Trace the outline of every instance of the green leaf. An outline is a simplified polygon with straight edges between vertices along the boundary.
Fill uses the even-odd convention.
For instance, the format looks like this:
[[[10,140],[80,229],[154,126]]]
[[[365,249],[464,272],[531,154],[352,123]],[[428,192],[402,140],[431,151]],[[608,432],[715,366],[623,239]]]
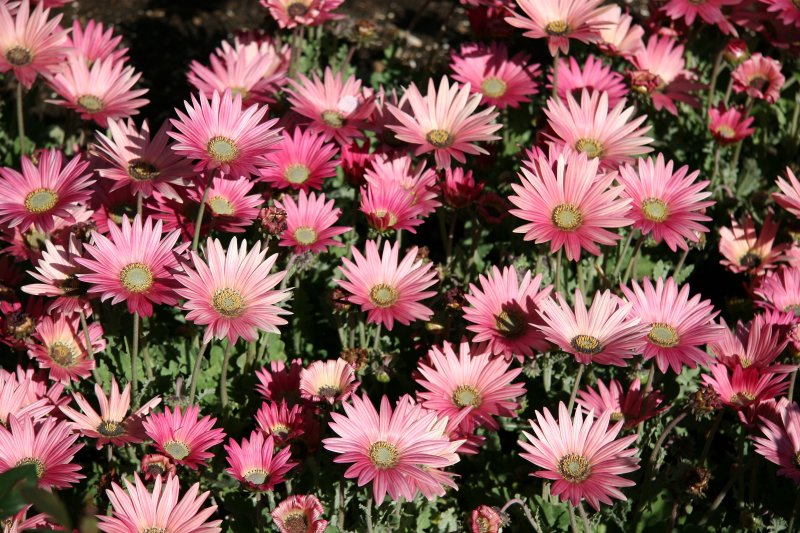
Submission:
[[[4,519],[14,515],[24,508],[28,504],[22,496],[19,489],[24,486],[34,487],[37,481],[35,465],[21,465],[23,466],[13,468],[1,474],[0,475],[0,519]]]
[[[45,513],[57,523],[69,531],[73,530],[72,521],[66,507],[62,501],[54,494],[38,488],[29,486],[20,487],[20,492],[23,498],[41,512]]]

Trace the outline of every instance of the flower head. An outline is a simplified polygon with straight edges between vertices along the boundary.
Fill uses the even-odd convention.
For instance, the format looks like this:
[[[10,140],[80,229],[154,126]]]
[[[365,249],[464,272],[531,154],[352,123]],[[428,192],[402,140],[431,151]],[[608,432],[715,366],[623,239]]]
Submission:
[[[800,483],[800,406],[794,402],[779,405],[779,420],[774,421],[762,416],[760,428],[762,435],[753,437],[756,452],[771,462],[779,466],[778,474],[789,478]]]
[[[737,367],[746,368],[757,368],[774,372],[790,372],[796,369],[796,365],[785,365],[773,364],[776,359],[786,347],[790,339],[786,335],[785,327],[771,323],[765,315],[757,315],[748,323],[738,322],[734,332],[730,331],[724,321],[718,337],[709,344],[710,351],[716,356],[718,362],[726,366],[731,370]]]
[[[0,73],[11,71],[20,83],[28,88],[32,86],[38,74],[47,74],[56,70],[64,59],[66,34],[59,24],[62,14],[49,18],[50,10],[40,1],[31,11],[31,0],[22,0],[16,10],[12,9],[15,2],[3,3],[0,7]]]
[[[284,399],[279,402],[271,401],[264,401],[256,414],[255,420],[258,427],[264,434],[273,436],[277,445],[284,446],[290,443],[294,439],[302,435],[304,432],[303,426],[305,421],[303,417],[303,406],[299,405],[295,405],[290,408]]]
[[[604,92],[608,93],[609,106],[613,107],[626,98],[628,91],[622,75],[611,70],[611,65],[603,65],[603,61],[590,54],[582,65],[573,57],[559,59],[557,86],[557,94],[559,98],[566,102],[566,94],[572,94],[577,100],[584,89],[594,92]],[[548,77],[551,87],[554,80],[552,70]]]
[[[303,398],[316,402],[326,402],[331,405],[345,401],[353,394],[360,384],[356,379],[353,367],[345,360],[339,358],[334,360],[320,361],[315,361],[301,371],[300,376],[300,391]]]
[[[778,204],[795,216],[800,218],[800,183],[790,167],[786,167],[786,180],[780,177],[775,181],[780,191],[779,193],[773,193],[773,197]]]
[[[79,328],[76,318],[68,318],[62,315],[46,316],[37,324],[34,339],[40,342],[29,344],[28,355],[36,360],[42,369],[49,369],[49,375],[52,380],[68,384],[73,380],[77,381],[90,375],[91,370],[95,368],[95,362],[89,355],[84,334]],[[89,332],[93,353],[98,353],[105,348],[106,342],[103,338],[103,329],[99,322],[93,322],[89,327]]]
[[[618,380],[610,380],[608,387],[603,381],[598,380],[596,390],[590,386],[578,392],[577,403],[583,407],[587,412],[593,412],[595,417],[599,417],[607,412],[611,413],[610,418],[611,422],[624,421],[624,428],[629,429],[635,427],[640,423],[653,417],[666,410],[668,406],[660,407],[664,396],[658,391],[646,392],[642,390],[640,381],[636,377],[626,391]]]
[[[344,16],[331,12],[342,4],[344,0],[260,0],[262,6],[266,7],[280,27],[286,29],[292,29],[298,26],[318,26],[329,20],[338,20]]]
[[[301,190],[296,201],[293,197],[286,195],[279,201],[275,201],[275,206],[286,211],[287,229],[281,234],[280,246],[293,247],[295,253],[313,252],[318,253],[326,251],[329,246],[340,247],[344,244],[333,238],[349,231],[351,228],[343,226],[335,226],[341,215],[341,211],[334,207],[334,200],[327,200],[326,196],[321,193],[317,197],[313,192],[309,194]]]
[[[290,461],[292,448],[286,447],[275,453],[274,437],[269,434],[266,438],[261,431],[253,431],[249,439],[243,438],[241,445],[232,439],[224,447],[227,454],[226,458],[229,466],[226,471],[241,482],[248,490],[261,491],[273,490],[276,485],[285,481],[284,476],[298,463]]]
[[[766,400],[785,394],[789,384],[786,380],[787,372],[775,373],[766,368],[750,367],[746,368],[736,365],[731,372],[727,366],[718,363],[708,366],[712,375],[702,374],[703,382],[712,387],[719,396],[722,403],[735,410],[739,410],[756,405]]]
[[[81,312],[88,316],[92,314],[92,309],[86,294],[85,286],[78,279],[77,274],[85,273],[85,269],[74,260],[83,255],[83,246],[75,235],[70,235],[68,242],[64,245],[55,244],[49,239],[44,242],[45,250],[41,252],[35,271],[28,270],[28,273],[39,282],[22,286],[22,291],[29,294],[44,296],[52,298],[47,309],[48,313],[59,311],[66,316]]]
[[[112,27],[104,27],[103,23],[89,18],[84,28],[78,20],[74,20],[71,30],[66,40],[66,46],[72,48],[71,53],[76,55],[82,59],[90,66],[98,60],[109,58],[116,62],[127,61],[128,48],[118,48],[122,40],[122,35],[114,35]]]
[[[256,376],[259,382],[256,386],[256,391],[266,400],[276,402],[286,399],[290,405],[299,401],[300,397],[299,389],[300,383],[300,376],[303,366],[301,359],[294,359],[287,364],[280,360],[272,361],[268,370],[266,367],[256,371]]]
[[[622,12],[622,8],[618,5],[612,5],[604,10],[598,18],[597,23],[598,40],[597,45],[605,54],[629,57],[644,47],[643,38],[644,30],[639,24],[633,24],[633,18],[630,14]]]
[[[737,93],[743,92],[752,98],[765,100],[769,103],[775,103],[779,96],[780,91],[785,81],[785,77],[781,72],[781,64],[776,60],[756,53],[736,67],[731,75],[734,89]]]
[[[173,459],[176,463],[195,470],[205,461],[215,455],[208,450],[224,440],[224,430],[214,427],[217,419],[206,416],[199,418],[199,405],[190,405],[182,412],[180,407],[175,407],[173,411],[168,407],[161,413],[148,415],[143,424],[147,436],[153,440],[157,449],[163,454]]]
[[[750,127],[754,120],[754,116],[748,116],[742,108],[733,106],[726,110],[722,103],[717,107],[709,108],[709,129],[715,141],[719,144],[725,146],[736,143],[750,136],[756,131],[755,128]]]
[[[327,526],[328,522],[322,518],[324,509],[318,498],[313,495],[291,495],[276,506],[271,515],[281,533],[323,533]]]
[[[282,139],[277,145],[276,150],[266,155],[266,161],[270,164],[260,170],[259,180],[269,183],[273,188],[301,190],[321,189],[324,179],[333,177],[336,173],[336,163],[333,159],[337,151],[336,145],[325,142],[325,137],[312,131],[297,128],[292,135],[284,131]]]
[[[761,2],[767,5],[767,12],[777,13],[778,17],[785,25],[800,28],[800,6],[793,0],[761,0]]]
[[[736,274],[746,272],[754,276],[759,276],[777,267],[776,263],[785,246],[773,244],[779,227],[772,220],[771,212],[765,219],[760,233],[756,231],[752,217],[748,213],[742,221],[732,220],[732,228],[722,227],[718,230],[720,236],[719,251],[723,258],[720,263]]]
[[[726,6],[735,6],[741,3],[741,0],[669,0],[661,8],[672,20],[684,20],[687,25],[692,25],[697,17],[699,16],[705,23],[716,26],[725,34],[737,35],[736,29],[721,10]]]

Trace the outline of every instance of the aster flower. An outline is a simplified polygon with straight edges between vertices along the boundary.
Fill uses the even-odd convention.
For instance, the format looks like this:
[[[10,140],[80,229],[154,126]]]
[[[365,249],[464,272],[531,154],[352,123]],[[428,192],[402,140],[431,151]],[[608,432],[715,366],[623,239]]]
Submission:
[[[574,300],[574,312],[561,295],[557,294],[558,303],[550,298],[541,303],[541,316],[545,323],[540,328],[546,337],[564,351],[573,355],[580,364],[598,364],[620,366],[627,366],[627,360],[642,352],[645,337],[648,328],[639,318],[630,316],[633,305],[617,297],[608,290],[596,293],[588,310],[580,291],[576,290]]]
[[[324,510],[322,505],[317,497],[313,495],[292,495],[279,503],[271,513],[273,520],[281,533],[323,533],[327,526],[328,522],[322,518]]]
[[[344,0],[260,0],[261,5],[267,8],[281,29],[292,29],[298,26],[318,26],[329,20],[338,20],[344,16],[331,12],[342,4]]]
[[[796,28],[800,28],[800,7],[792,0],[761,0],[761,2],[767,5],[767,12],[778,13],[778,17],[786,26],[795,26]]]
[[[601,6],[603,0],[515,0],[518,6],[524,14],[514,12],[512,16],[504,18],[506,22],[512,26],[525,30],[524,36],[535,39],[546,38],[551,55],[555,56],[558,53],[569,54],[569,40],[573,39],[586,43],[594,41],[599,27],[597,20],[604,12],[605,8]]]
[[[547,298],[552,288],[551,286],[541,287],[541,274],[533,277],[530,271],[525,272],[520,283],[516,269],[505,266],[502,271],[494,265],[490,275],[479,275],[479,286],[470,283],[469,292],[464,296],[470,307],[464,307],[464,320],[470,324],[466,328],[476,334],[472,340],[476,343],[488,342],[489,350],[496,355],[501,355],[508,359],[514,356],[533,356],[535,351],[546,351],[549,345],[537,327],[541,322],[538,313],[541,302]]]
[[[509,362],[502,358],[492,358],[489,351],[472,352],[469,342],[460,342],[457,355],[450,343],[444,342],[441,350],[435,346],[428,351],[429,365],[422,361],[417,369],[423,378],[415,380],[424,390],[417,394],[422,406],[435,412],[441,417],[455,418],[466,411],[458,427],[463,433],[471,433],[477,425],[496,430],[500,427],[494,416],[515,417],[520,406],[517,398],[525,395],[525,389],[522,383],[511,383],[521,372],[521,368],[509,369]]]
[[[9,416],[13,416],[19,419],[30,417],[34,422],[38,422],[47,417],[53,409],[52,403],[46,398],[37,398],[31,389],[35,386],[30,378],[26,377],[19,378],[14,374],[0,376],[0,425],[7,427]]]
[[[249,439],[243,438],[241,445],[232,439],[224,447],[227,454],[226,460],[229,466],[226,470],[229,474],[239,480],[248,490],[263,491],[273,490],[276,485],[285,481],[285,475],[298,463],[291,461],[291,448],[286,447],[274,454],[274,439],[271,434],[265,438],[263,433],[259,431],[253,431]]]
[[[161,398],[157,396],[147,402],[134,412],[129,415],[130,401],[130,384],[126,385],[121,394],[116,380],[112,377],[111,384],[110,396],[106,396],[100,384],[95,384],[94,391],[100,407],[99,415],[80,392],[73,393],[73,397],[80,408],[80,412],[68,406],[61,406],[60,409],[67,418],[71,420],[73,429],[86,437],[97,439],[96,446],[98,450],[107,444],[114,446],[141,443],[145,437],[142,421],[145,415],[161,402]]]
[[[673,160],[666,162],[663,154],[659,153],[654,161],[652,157],[639,159],[637,169],[628,164],[620,167],[618,180],[624,187],[623,197],[631,198],[631,207],[630,216],[634,219],[633,228],[641,230],[643,235],[651,235],[656,243],[664,241],[673,253],[678,248],[688,250],[687,242],[698,242],[702,234],[710,230],[700,222],[708,222],[712,219],[702,213],[715,203],[711,200],[706,200],[712,193],[706,189],[710,181],[696,181],[700,171],[689,172],[689,166],[684,166],[673,172]]]
[[[224,40],[215,51],[217,58],[226,59],[235,56],[245,56],[248,64],[257,64],[261,66],[262,83],[259,87],[257,97],[264,97],[266,101],[270,101],[276,92],[287,83],[287,73],[291,56],[291,47],[287,44],[276,43],[267,32],[260,30],[252,30],[245,32],[237,32],[234,36],[233,46]],[[260,94],[261,87],[270,94]],[[263,58],[268,58],[266,65],[262,65]]]
[[[163,413],[151,414],[144,419],[143,426],[147,436],[153,440],[156,447],[161,453],[168,456],[178,464],[186,466],[192,469],[196,469],[215,454],[207,451],[224,440],[224,430],[213,427],[218,419],[205,416],[199,419],[199,405],[189,405],[182,413],[180,407],[175,406],[173,410],[166,406]]]
[[[345,401],[354,393],[360,384],[356,379],[353,367],[345,360],[339,358],[334,360],[320,361],[315,361],[301,371],[300,376],[300,390],[302,398],[316,402],[326,402],[331,405]]]
[[[288,188],[307,191],[311,189],[321,189],[324,179],[336,176],[336,163],[333,159],[337,152],[336,145],[325,142],[325,135],[319,135],[311,131],[296,128],[293,134],[284,132],[281,140],[276,146],[276,150],[266,155],[266,161],[270,164],[260,170],[259,180],[266,182],[276,189],[284,189]]]
[[[41,153],[36,164],[23,154],[21,161],[22,173],[8,167],[0,167],[0,223],[9,228],[17,228],[23,233],[32,227],[43,233],[51,232],[55,228],[57,218],[70,222],[75,222],[72,209],[78,203],[86,202],[91,196],[90,186],[94,183],[91,173],[87,173],[88,163],[78,154],[65,164],[62,152],[54,149],[45,149]]]
[[[800,482],[800,421],[800,407],[796,402],[787,403],[778,408],[779,420],[774,421],[762,416],[760,430],[763,435],[753,437],[756,452],[769,461],[779,466],[778,474],[791,479],[796,482]]]
[[[639,25],[633,23],[633,18],[627,13],[623,13],[620,5],[612,5],[602,12],[596,23],[598,36],[597,45],[605,54],[628,57],[634,54],[644,47],[643,39],[644,29]]]
[[[299,81],[290,80],[290,86],[287,90],[289,102],[294,112],[308,119],[308,129],[322,135],[325,141],[335,140],[342,145],[348,144],[355,138],[362,138],[363,134],[360,130],[366,126],[366,121],[374,110],[374,99],[370,91],[361,87],[361,81],[351,75],[344,79],[342,72],[333,72],[328,66],[324,73],[324,82],[314,73],[311,79],[301,74],[297,76]]]
[[[202,507],[210,492],[199,494],[199,483],[194,483],[181,499],[180,494],[179,478],[169,475],[164,483],[160,476],[156,477],[152,491],[148,490],[138,475],[134,474],[134,483],[124,479],[125,489],[112,481],[111,489],[106,491],[112,507],[112,516],[98,515],[98,530],[108,533],[139,533],[143,531],[172,531],[184,533],[221,533],[221,520],[208,520],[216,510],[217,506]]]
[[[776,60],[756,53],[736,67],[731,75],[733,82],[733,90],[738,93],[744,92],[751,98],[764,100],[770,103],[775,103],[779,96],[780,91],[785,81],[785,77],[781,72],[781,64]]]
[[[732,370],[737,367],[746,368],[756,368],[773,372],[790,372],[796,369],[796,365],[781,365],[773,363],[786,347],[790,339],[786,336],[786,327],[772,323],[763,315],[757,315],[748,323],[738,322],[734,332],[730,331],[724,321],[718,337],[708,345],[718,361]]]
[[[70,235],[67,245],[55,244],[49,239],[44,242],[45,248],[42,252],[35,271],[28,270],[28,274],[40,282],[21,286],[22,291],[28,294],[43,296],[53,298],[46,309],[49,314],[58,311],[67,316],[82,312],[87,316],[92,314],[91,306],[86,295],[85,289],[77,278],[77,274],[86,272],[74,259],[83,255],[83,246],[75,235]]]
[[[143,456],[141,463],[141,470],[147,480],[158,478],[164,481],[169,477],[176,475],[177,468],[170,458],[160,454],[148,454]]]
[[[79,280],[89,284],[88,293],[100,296],[102,302],[111,298],[112,305],[125,301],[129,312],[151,317],[154,304],[176,305],[177,299],[172,291],[174,273],[178,266],[174,248],[180,234],[174,231],[162,237],[162,221],[153,222],[151,216],[144,220],[138,215],[131,221],[123,215],[121,228],[110,222],[108,227],[110,239],[96,232],[92,232],[92,243],[83,247],[90,257],[74,259],[89,272],[77,275]]]
[[[58,14],[50,20],[50,12],[41,2],[31,11],[31,1],[22,0],[16,10],[12,9],[12,4],[4,2],[0,7],[0,73],[11,71],[19,82],[28,89],[32,86],[38,74],[46,74],[55,70],[59,67],[64,58],[66,33],[59,25],[62,15]]]
[[[37,361],[40,368],[49,370],[50,379],[67,384],[88,377],[96,365],[94,360],[89,355],[86,344],[85,333],[81,331],[76,318],[69,318],[62,315],[44,316],[36,326],[36,330],[33,336],[37,343],[28,344],[28,355]],[[103,338],[103,329],[100,323],[94,321],[88,327],[93,353],[101,352],[106,346],[106,342]]]
[[[685,69],[684,46],[679,44],[672,37],[652,35],[648,41],[646,47],[633,54],[630,59],[637,70],[631,73],[631,83],[633,90],[643,94],[649,95],[656,110],[665,109],[672,114],[677,116],[678,112],[674,101],[680,101],[697,108],[699,100],[689,92],[701,89],[706,86],[691,80],[695,75]]]
[[[538,93],[537,85],[534,79],[539,76],[538,64],[530,65],[528,55],[519,53],[510,58],[507,46],[493,42],[489,46],[474,44],[462,45],[458,54],[452,53],[450,67],[454,73],[452,78],[463,84],[468,84],[473,93],[482,95],[481,103],[496,106],[499,110],[506,107],[517,108],[522,103],[531,101],[528,97]]]
[[[709,365],[710,375],[706,374],[702,375],[703,382],[712,387],[719,396],[722,403],[735,410],[740,410],[746,407],[750,407],[768,399],[772,399],[786,393],[789,384],[786,380],[788,373],[774,373],[766,369],[755,367],[743,368],[737,365],[733,368],[732,372],[723,364],[716,364]]]
[[[251,227],[258,216],[260,208],[264,201],[262,194],[249,194],[254,186],[254,182],[245,177],[241,177],[234,179],[217,176],[212,179],[205,194],[195,187],[188,188],[185,194],[187,202],[199,206],[205,195],[206,211],[210,216],[208,220],[209,228],[223,233],[240,233]],[[195,220],[191,220],[191,229],[193,235]]]
[[[97,22],[90,18],[84,28],[78,20],[74,20],[71,31],[68,35],[65,44],[68,48],[72,48],[71,52],[87,62],[90,67],[96,61],[102,59],[110,59],[116,62],[123,62],[127,60],[128,48],[118,48],[122,40],[122,35],[114,35],[112,27],[105,28],[102,22]]]
[[[502,514],[497,508],[484,505],[480,505],[470,513],[470,528],[471,533],[499,533],[504,521]]]
[[[229,343],[234,343],[240,338],[250,341],[255,339],[259,330],[274,333],[278,332],[278,326],[287,323],[281,316],[291,313],[276,305],[290,297],[289,291],[274,288],[287,276],[285,271],[269,274],[277,259],[277,254],[266,257],[267,249],[262,250],[260,241],[249,251],[243,239],[240,245],[234,236],[226,251],[218,239],[208,239],[204,252],[205,261],[195,252],[191,252],[191,263],[184,264],[184,272],[175,278],[179,286],[174,291],[186,301],[182,307],[189,311],[185,318],[199,326],[206,326],[203,341],[208,342],[213,338],[221,339],[227,337]]]
[[[415,155],[419,156],[433,150],[438,168],[450,168],[452,158],[463,164],[466,160],[465,154],[487,154],[486,150],[474,143],[500,139],[495,133],[503,126],[495,122],[498,113],[491,107],[476,112],[482,97],[477,94],[470,94],[470,85],[450,84],[447,77],[443,77],[437,90],[433,79],[429,79],[427,93],[423,98],[416,85],[412,83],[405,92],[412,113],[393,105],[388,106],[389,110],[401,124],[387,126],[394,131],[397,139],[416,146]]]
[[[791,169],[787,165],[786,172],[786,180],[779,176],[776,183],[781,192],[771,194],[776,202],[796,217],[800,218],[800,183]]]
[[[726,146],[737,143],[753,134],[756,130],[750,127],[754,120],[754,116],[748,116],[742,108],[734,106],[727,109],[721,104],[715,108],[709,108],[708,112],[709,116],[709,129],[715,141],[722,146]]]
[[[298,402],[300,398],[299,390],[300,382],[300,376],[303,366],[301,359],[290,360],[288,365],[280,360],[271,361],[268,370],[266,367],[256,371],[256,376],[259,382],[254,389],[266,400],[276,402],[286,399],[290,405]]]
[[[425,263],[417,258],[417,247],[410,249],[400,261],[400,243],[391,244],[385,241],[383,251],[379,252],[377,243],[371,240],[366,242],[366,258],[357,248],[352,250],[355,263],[343,256],[343,266],[338,267],[346,279],[337,280],[338,285],[348,292],[348,301],[361,306],[362,310],[368,312],[367,321],[373,323],[381,323],[391,332],[395,321],[405,325],[417,319],[428,320],[434,311],[419,302],[434,295],[436,291],[425,291],[436,283],[436,273],[431,263]]]
[[[255,418],[257,426],[264,434],[273,436],[278,445],[286,445],[292,440],[300,436],[304,433],[303,407],[300,405],[295,405],[290,408],[284,399],[280,403],[276,402],[268,401],[263,402],[257,413]]]
[[[219,168],[222,172],[238,176],[257,175],[260,168],[266,165],[264,155],[279,141],[278,130],[274,128],[278,119],[266,120],[267,106],[252,105],[246,109],[242,110],[242,98],[240,94],[233,95],[229,89],[222,94],[215,92],[210,101],[201,93],[198,98],[192,95],[191,102],[184,102],[186,113],[176,109],[178,120],[172,119],[172,124],[177,131],[167,133],[177,142],[172,145],[172,149],[183,156],[195,161],[195,172]]]
[[[85,477],[79,473],[81,466],[72,462],[76,453],[82,448],[83,444],[75,444],[79,434],[71,433],[69,423],[60,421],[53,417],[47,418],[41,423],[35,423],[32,418],[26,416],[18,419],[12,415],[8,417],[8,428],[0,425],[0,474],[18,466],[31,465],[35,467],[38,487],[46,490],[68,488]]]
[[[593,412],[595,417],[599,417],[609,411],[611,422],[624,421],[623,428],[628,429],[635,427],[640,423],[653,417],[666,410],[668,406],[661,406],[664,396],[658,391],[645,392],[641,390],[641,381],[637,378],[632,381],[626,391],[618,380],[611,380],[608,386],[601,380],[597,380],[597,389],[590,387],[579,391],[576,402],[588,412]]]
[[[132,88],[141,77],[141,73],[136,73],[132,67],[126,67],[122,61],[115,61],[113,57],[97,60],[90,66],[81,58],[73,55],[69,57],[63,67],[55,74],[48,77],[48,83],[61,99],[48,100],[49,103],[61,105],[78,113],[83,120],[92,120],[102,127],[108,127],[108,119],[124,119],[139,113],[139,109],[148,103],[148,99],[140,98],[149,90]]]
[[[781,253],[785,247],[781,245],[775,245],[774,241],[778,227],[772,220],[771,213],[768,213],[760,232],[756,231],[752,217],[748,214],[740,221],[732,220],[732,228],[722,227],[718,230],[720,236],[719,251],[723,256],[721,264],[736,274],[746,272],[754,276],[759,276],[776,267]]]
[[[612,185],[617,172],[599,173],[600,160],[568,149],[560,152],[556,147],[551,146],[549,156],[540,151],[530,152],[531,159],[521,171],[521,184],[511,184],[515,194],[508,198],[517,208],[508,212],[528,223],[516,228],[513,232],[525,234],[524,240],[550,244],[551,253],[564,249],[568,258],[577,261],[583,249],[594,255],[601,255],[598,244],[612,245],[622,237],[610,230],[630,225],[631,219],[626,216],[630,200],[618,197],[624,188]]]
[[[631,161],[632,157],[651,152],[652,148],[647,146],[653,139],[642,135],[649,131],[649,126],[640,127],[647,116],[632,117],[635,110],[631,107],[625,108],[625,102],[620,102],[609,111],[608,94],[583,90],[579,103],[571,94],[567,94],[566,104],[559,99],[549,99],[545,111],[552,133],[545,134],[554,141],[569,146],[591,158],[599,158],[605,168],[615,168],[625,162]]]
[[[296,201],[290,196],[284,196],[281,201],[276,201],[274,206],[286,212],[287,229],[281,234],[280,246],[293,247],[295,253],[311,252],[316,253],[325,252],[329,246],[342,247],[343,243],[333,238],[349,231],[351,228],[343,226],[335,226],[341,215],[341,210],[334,207],[334,200],[327,200],[325,195],[321,193],[317,197],[313,192],[307,195],[305,191],[301,190]]]
[[[583,89],[599,92],[607,92],[609,104],[612,107],[626,98],[628,91],[621,74],[612,71],[610,65],[603,65],[602,61],[590,54],[582,65],[573,57],[559,60],[557,86],[557,95],[566,102],[566,95],[571,94],[576,98],[580,97]],[[554,79],[552,69],[548,76],[551,88]]]
[[[528,442],[519,441],[520,446],[526,451],[520,455],[543,470],[534,471],[534,476],[554,481],[550,492],[577,507],[583,498],[597,511],[601,502],[611,506],[612,499],[627,500],[619,488],[632,487],[636,483],[621,476],[638,469],[637,449],[628,447],[638,439],[636,434],[617,438],[624,422],[619,421],[610,427],[611,412],[607,411],[598,417],[585,416],[579,407],[572,418],[564,404],[560,402],[558,421],[547,409],[535,412],[537,421],[529,420],[535,435],[523,432]]]
[[[695,368],[698,364],[704,366],[711,360],[708,355],[701,347],[707,343],[714,341],[720,333],[719,328],[713,321],[717,314],[709,300],[701,300],[700,294],[689,297],[690,286],[685,285],[679,289],[674,279],[670,277],[665,280],[659,277],[654,285],[649,278],[644,278],[642,286],[634,281],[630,288],[623,286],[621,290],[632,305],[631,316],[640,320],[648,329],[643,354],[645,360],[653,359],[661,372],[665,373],[669,367],[678,375],[685,365],[689,368]]]
[[[779,313],[786,313],[796,316],[800,315],[800,269],[789,267],[782,267],[781,269],[765,277],[761,284],[756,288],[754,292],[761,300],[760,304]]]
[[[717,26],[724,34],[737,35],[736,29],[722,12],[722,8],[726,6],[734,6],[740,4],[742,0],[669,0],[661,8],[672,20],[683,20],[689,26],[693,24],[698,16],[708,24]]]
[[[421,406],[413,404],[407,398],[401,399],[393,410],[386,395],[382,397],[379,412],[365,394],[363,397],[353,396],[352,403],[343,403],[345,415],[332,411],[329,426],[337,436],[323,440],[324,448],[339,455],[334,458],[334,463],[353,463],[343,475],[349,479],[356,478],[359,486],[372,482],[375,501],[380,505],[388,494],[396,501],[400,496],[410,501],[414,498],[420,483],[438,485],[443,483],[456,487],[450,478],[434,477],[434,472],[458,462],[459,458],[455,452],[463,441],[451,442],[445,433],[446,420],[439,420],[435,413],[423,410]]]
[[[445,176],[440,185],[443,200],[446,205],[455,209],[465,208],[473,205],[482,192],[485,185],[484,183],[476,183],[471,170],[465,170],[460,167],[452,167],[445,170]]]
[[[96,132],[97,142],[94,146],[95,160],[95,169],[101,177],[112,180],[110,191],[127,188],[133,197],[140,193],[145,198],[150,197],[154,190],[168,196],[178,196],[174,186],[185,186],[185,179],[193,175],[192,167],[185,159],[174,152],[168,147],[170,123],[166,120],[152,138],[148,121],[144,120],[140,130],[131,119],[124,121],[108,120],[109,137],[101,132]]]

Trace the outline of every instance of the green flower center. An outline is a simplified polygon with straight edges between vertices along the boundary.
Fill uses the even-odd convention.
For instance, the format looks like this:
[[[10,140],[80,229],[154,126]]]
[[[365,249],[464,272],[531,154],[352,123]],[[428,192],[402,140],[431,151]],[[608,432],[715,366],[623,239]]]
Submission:
[[[303,164],[298,163],[296,164],[292,164],[287,166],[284,172],[284,177],[289,183],[296,184],[301,184],[306,182],[310,176],[310,168]]]
[[[397,302],[399,295],[397,289],[386,284],[377,284],[370,289],[369,293],[369,297],[374,306],[381,308],[387,308],[392,306]]]
[[[245,302],[240,292],[234,289],[225,288],[216,290],[212,298],[212,306],[218,313],[228,318],[234,318],[239,316],[245,311]]]
[[[231,216],[235,214],[235,209],[232,203],[226,198],[218,195],[209,199],[207,203],[214,215]]]
[[[665,323],[653,323],[651,329],[647,336],[652,343],[664,348],[670,348],[679,344],[680,338],[675,328]]]
[[[172,440],[165,443],[164,450],[172,457],[177,460],[181,460],[187,457],[190,453],[190,448],[184,442]]]
[[[321,119],[323,123],[332,128],[337,129],[343,127],[345,120],[343,114],[338,111],[334,110],[326,110],[321,113]],[[307,6],[300,4],[305,10]]]
[[[261,485],[265,483],[269,477],[269,473],[265,470],[258,468],[254,468],[246,471],[243,475],[243,479],[247,482],[254,485]]]
[[[641,208],[643,216],[648,220],[659,223],[663,222],[669,217],[669,209],[667,205],[663,200],[656,198],[650,198],[643,201]]]
[[[467,406],[480,407],[482,400],[481,395],[477,388],[469,385],[459,385],[452,394],[452,400],[455,405],[462,408]]]
[[[142,263],[131,263],[123,268],[119,276],[121,282],[125,289],[133,293],[141,293],[150,289],[154,282],[154,278],[152,270],[146,265]]]
[[[207,142],[207,153],[216,161],[222,163],[227,163],[236,159],[239,154],[239,150],[233,140],[223,136],[215,136]]]
[[[579,228],[582,223],[582,213],[574,204],[560,204],[554,208],[551,214],[551,222],[560,230],[570,232]]]
[[[557,464],[557,472],[567,481],[573,483],[580,483],[584,481],[589,477],[591,470],[588,460],[581,455],[570,453],[562,457]]]
[[[436,148],[443,149],[451,146],[454,142],[454,138],[447,130],[436,129],[428,132],[426,135],[427,142]]]
[[[317,241],[317,234],[315,230],[309,227],[300,227],[295,230],[294,235],[295,240],[300,244],[307,246],[312,244]]]
[[[88,113],[96,113],[104,109],[105,105],[102,99],[96,96],[92,95],[83,95],[77,98],[77,104]]]
[[[370,446],[368,450],[369,457],[374,466],[379,469],[389,469],[395,467],[399,461],[399,453],[397,447],[394,445],[385,441],[377,441]]]
[[[24,207],[29,213],[36,214],[40,214],[45,213],[53,209],[59,200],[59,196],[55,190],[47,188],[37,188],[27,194],[24,203]]]
[[[499,78],[492,76],[489,77],[485,78],[481,84],[481,90],[484,95],[490,98],[500,98],[507,92],[507,86],[506,82]]]
[[[575,144],[575,149],[580,152],[586,153],[589,158],[595,158],[603,156],[604,150],[602,144],[597,140],[589,138],[584,138],[578,140]]]

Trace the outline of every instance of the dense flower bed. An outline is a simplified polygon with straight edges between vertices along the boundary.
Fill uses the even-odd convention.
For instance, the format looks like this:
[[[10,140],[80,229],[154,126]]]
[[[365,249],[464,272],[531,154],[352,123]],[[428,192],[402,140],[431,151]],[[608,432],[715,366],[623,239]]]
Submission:
[[[208,57],[170,67],[187,71],[187,96],[163,123],[148,111],[147,66],[131,62],[124,35],[98,21],[65,20],[62,0],[0,1],[0,71],[7,100],[0,111],[0,463],[0,518],[5,533],[31,529],[146,533],[410,531],[793,531],[800,505],[800,407],[793,401],[800,351],[800,183],[796,176],[800,143],[800,4],[795,0],[664,0],[628,3],[599,0],[468,0],[453,5],[444,24],[463,27],[460,40],[412,54],[413,28],[387,36],[376,21],[352,20],[341,0],[261,0],[268,23],[232,34]]]

